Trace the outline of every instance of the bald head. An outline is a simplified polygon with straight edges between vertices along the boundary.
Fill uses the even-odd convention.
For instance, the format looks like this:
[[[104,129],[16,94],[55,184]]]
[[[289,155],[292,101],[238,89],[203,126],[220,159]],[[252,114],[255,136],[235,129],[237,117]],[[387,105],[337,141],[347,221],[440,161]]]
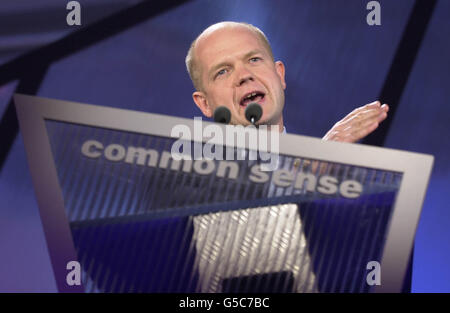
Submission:
[[[196,90],[202,90],[201,72],[202,70],[200,64],[196,58],[196,53],[197,47],[206,41],[208,37],[212,35],[217,32],[222,31],[226,29],[233,28],[243,28],[248,30],[255,34],[259,41],[260,40],[263,45],[267,50],[273,61],[274,59],[272,50],[268,40],[264,33],[258,28],[250,24],[241,22],[229,22],[227,21],[214,24],[205,29],[192,43],[189,49],[185,60],[186,64],[186,67],[194,86]]]

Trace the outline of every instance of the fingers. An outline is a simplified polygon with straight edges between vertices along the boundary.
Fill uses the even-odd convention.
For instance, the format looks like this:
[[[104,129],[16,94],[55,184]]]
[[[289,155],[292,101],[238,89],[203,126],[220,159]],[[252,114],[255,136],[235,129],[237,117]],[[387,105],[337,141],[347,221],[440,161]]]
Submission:
[[[375,123],[379,124],[382,117],[383,116],[377,115],[373,115],[363,120],[357,121],[356,121],[345,128],[344,127],[343,131],[347,131],[349,133],[355,133],[359,131],[360,129],[364,129]],[[382,113],[385,114],[387,113]]]
[[[382,113],[378,113],[369,115],[362,121],[356,121],[344,130],[346,142],[355,142],[365,137],[372,132],[378,127],[381,122],[387,118],[387,113],[383,111]]]
[[[357,116],[359,116],[368,112],[377,111],[381,112],[381,107],[382,107],[379,101],[374,101],[376,102],[373,102],[355,109],[341,120],[338,123],[342,124],[356,117]],[[383,107],[383,110],[385,110],[385,107]]]
[[[345,128],[346,128],[351,125],[354,126],[358,124],[360,124],[369,119],[370,120],[375,120],[383,118],[385,118],[386,117],[382,114],[387,114],[379,108],[375,108],[373,109],[366,109],[355,114],[346,120],[339,123],[338,127]]]
[[[341,142],[345,142],[352,143],[356,142],[362,138],[363,138],[372,132],[377,128],[379,124],[375,122],[376,123],[370,123],[368,127],[355,130],[351,132],[344,132],[327,137],[329,138],[324,137],[323,139],[325,140],[329,140]]]
[[[330,131],[325,135],[323,139],[345,142],[355,142],[363,138],[375,130],[381,122],[385,120],[388,116],[389,106],[386,104],[381,105],[380,101],[375,101],[364,106],[357,108],[340,121],[336,123]]]
[[[358,129],[352,131],[349,136],[348,139],[350,140],[347,142],[355,142],[365,137],[369,134],[373,132],[377,127],[378,129],[379,123],[377,122],[368,122],[365,126]]]
[[[386,119],[387,117],[387,112],[382,112],[377,118],[379,123]]]
[[[338,130],[350,132],[354,132],[354,130],[359,130],[359,129],[368,127],[371,123],[380,123],[387,118],[387,114],[384,110],[378,109],[371,109],[369,110],[363,111],[344,122],[339,123],[335,125],[335,129]]]
[[[379,108],[381,107],[381,103],[378,101],[374,101],[374,102],[367,104],[363,106],[357,108],[350,113],[350,114],[354,113],[358,113],[365,110],[370,109],[374,109]]]

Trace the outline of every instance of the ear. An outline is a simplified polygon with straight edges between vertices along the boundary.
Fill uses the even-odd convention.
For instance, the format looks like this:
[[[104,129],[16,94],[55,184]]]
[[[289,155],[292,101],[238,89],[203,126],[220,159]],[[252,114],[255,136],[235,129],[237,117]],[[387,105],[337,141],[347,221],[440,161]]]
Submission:
[[[284,89],[286,89],[285,74],[285,67],[282,61],[276,61],[275,64],[276,71],[278,75],[280,78],[283,88]]]
[[[206,96],[203,92],[199,91],[195,91],[192,95],[194,101],[197,106],[202,112],[205,116],[209,118],[212,117],[212,109],[208,103]]]

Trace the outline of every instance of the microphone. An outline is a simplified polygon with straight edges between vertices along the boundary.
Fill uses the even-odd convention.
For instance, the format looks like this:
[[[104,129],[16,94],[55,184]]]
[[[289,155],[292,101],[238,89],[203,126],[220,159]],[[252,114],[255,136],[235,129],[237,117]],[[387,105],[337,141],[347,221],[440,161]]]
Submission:
[[[254,125],[261,118],[263,111],[262,112],[262,107],[257,103],[253,102],[248,105],[245,110],[245,115],[246,119],[252,123]]]
[[[220,106],[214,111],[213,116],[215,122],[220,123],[227,124],[230,122],[231,118],[231,114],[230,110],[226,107],[224,106]]]

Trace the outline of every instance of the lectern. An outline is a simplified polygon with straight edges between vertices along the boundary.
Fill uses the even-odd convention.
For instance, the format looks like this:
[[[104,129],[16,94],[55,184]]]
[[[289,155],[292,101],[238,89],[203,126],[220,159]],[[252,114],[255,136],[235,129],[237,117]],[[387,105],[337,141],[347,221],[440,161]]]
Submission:
[[[363,145],[332,142],[291,134],[280,134],[276,148],[266,147],[264,151],[255,151],[260,143],[261,130],[252,130],[239,141],[219,143],[217,132],[225,134],[233,127],[195,120],[16,94],[14,99],[57,286],[60,292],[397,292],[401,290],[434,158],[429,155]],[[81,284],[70,281],[73,261],[80,265]],[[195,157],[195,151],[209,151],[222,158]]]

